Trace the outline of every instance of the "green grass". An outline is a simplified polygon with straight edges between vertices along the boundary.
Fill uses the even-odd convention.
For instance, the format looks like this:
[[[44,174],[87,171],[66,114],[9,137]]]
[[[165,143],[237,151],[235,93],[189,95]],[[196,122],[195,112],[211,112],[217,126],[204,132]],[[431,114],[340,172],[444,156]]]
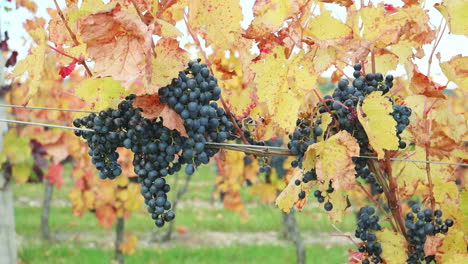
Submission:
[[[293,247],[270,246],[229,246],[231,247],[213,248],[195,248],[179,247],[167,249],[137,249],[135,253],[125,258],[126,263],[175,263],[179,264],[188,263],[218,264],[221,263],[267,263],[271,264],[280,263],[295,263],[295,251]],[[113,256],[113,251],[106,249],[105,250],[80,247],[73,245],[66,247],[55,245],[25,247],[19,252],[19,256],[25,264],[34,263],[34,264],[51,263],[81,264],[84,263],[90,264],[97,263],[111,263]],[[327,248],[323,246],[313,246],[306,249],[307,259],[307,263],[323,264],[334,264],[346,262],[347,247],[339,247]]]
[[[268,231],[279,231],[281,228],[281,213],[279,209],[273,206],[265,205],[259,205],[259,206],[247,209],[250,217],[246,222],[243,222],[239,215],[232,211],[224,209],[182,208],[177,211],[176,224],[185,226],[193,231],[245,232]],[[72,215],[71,208],[64,207],[62,208],[52,207],[50,214],[50,226],[52,231],[69,232],[79,232],[83,230],[97,234],[103,234],[109,232],[102,228],[93,214],[88,212],[82,217],[76,217]],[[301,231],[309,231],[318,232],[335,231],[332,226],[326,215],[317,208],[310,208],[301,213],[297,213],[297,221]],[[38,232],[40,220],[41,208],[19,207],[15,207],[15,213],[17,232],[22,235],[32,235]],[[154,224],[148,213],[136,212],[127,220],[125,226],[126,230],[134,232],[147,232],[154,228]],[[351,231],[355,225],[353,216],[347,216],[345,220],[337,225],[342,231]]]

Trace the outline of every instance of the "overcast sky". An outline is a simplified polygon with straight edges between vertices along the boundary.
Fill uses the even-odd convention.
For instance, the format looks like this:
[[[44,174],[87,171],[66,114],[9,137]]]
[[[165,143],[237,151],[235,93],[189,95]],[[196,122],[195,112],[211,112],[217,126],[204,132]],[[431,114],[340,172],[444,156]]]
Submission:
[[[9,32],[10,38],[9,44],[11,48],[19,51],[19,59],[24,58],[27,54],[27,49],[30,44],[25,31],[22,26],[23,22],[27,19],[33,17],[30,13],[23,8],[7,12],[4,7],[14,7],[13,3],[9,3],[6,1],[0,1],[0,28],[2,32],[6,30]],[[446,61],[457,54],[468,55],[468,37],[466,36],[449,34],[447,29],[440,43],[436,52],[440,52],[442,56],[442,61]],[[443,18],[441,14],[433,7],[435,3],[439,3],[442,1],[426,0],[425,7],[429,10],[430,22],[435,29],[438,26]],[[252,7],[255,1],[253,0],[240,0],[243,11],[244,19],[241,24],[246,29],[253,17]],[[441,84],[445,84],[447,80],[441,71],[437,59],[434,57],[431,71],[433,79]],[[344,21],[346,18],[346,9],[335,4],[326,4],[326,8],[332,11],[332,15]],[[37,15],[48,18],[46,8],[54,8],[53,0],[48,1],[35,1],[40,3]],[[423,59],[414,60],[420,69],[427,69],[428,65],[428,56],[430,53],[433,45],[425,45],[424,48],[426,55]],[[374,0],[371,2],[378,3],[383,2],[398,7],[403,5],[403,2],[398,0],[382,1]],[[398,75],[405,74],[401,64],[393,74]],[[185,26],[181,23],[178,23],[178,27],[182,32],[186,32]],[[181,43],[183,44],[191,40],[187,37],[181,39]],[[196,57],[195,50],[190,50],[193,59]],[[331,69],[324,74],[330,76],[334,69]],[[346,71],[352,76],[352,70],[350,66]],[[64,0],[59,0],[59,5],[64,6]],[[457,86],[452,83],[448,87],[453,88]]]

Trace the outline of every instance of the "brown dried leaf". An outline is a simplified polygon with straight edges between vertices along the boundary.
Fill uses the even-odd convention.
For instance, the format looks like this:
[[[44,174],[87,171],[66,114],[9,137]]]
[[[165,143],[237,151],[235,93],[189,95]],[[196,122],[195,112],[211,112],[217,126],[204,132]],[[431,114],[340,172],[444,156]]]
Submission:
[[[145,66],[146,58],[150,55],[151,43],[151,33],[146,25],[136,16],[123,10],[118,3],[113,9],[107,11],[103,11],[82,17],[79,29],[79,35],[83,41],[87,46],[88,53],[95,62],[94,71],[100,76],[111,76],[116,80],[126,81],[130,82],[142,78],[145,72]]]
[[[182,136],[188,137],[187,133],[185,129],[183,121],[179,114],[178,114],[168,105],[160,102],[157,93],[152,95],[146,95],[138,96],[134,99],[133,104],[134,107],[138,107],[143,109],[142,116],[149,119],[154,119],[160,116],[163,120],[163,125],[170,129],[174,129],[178,131]]]

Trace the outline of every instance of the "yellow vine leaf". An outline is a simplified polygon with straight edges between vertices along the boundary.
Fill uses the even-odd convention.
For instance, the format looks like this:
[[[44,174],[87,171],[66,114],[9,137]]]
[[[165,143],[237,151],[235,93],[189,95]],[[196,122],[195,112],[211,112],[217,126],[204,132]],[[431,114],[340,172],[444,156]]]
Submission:
[[[66,16],[68,19],[68,24],[71,28],[73,32],[77,32],[76,31],[77,20],[82,17],[86,16],[90,14],[105,10],[109,10],[114,8],[118,2],[111,2],[107,4],[106,4],[101,0],[88,0],[83,2],[80,6],[80,8],[76,8],[72,9],[67,12]]]
[[[467,256],[466,251],[466,244],[463,232],[456,229],[456,228],[452,227],[450,231],[447,234],[444,240],[442,246],[438,250],[439,254],[437,256],[437,263],[466,263]],[[451,262],[452,260],[459,259],[463,259],[458,255],[462,254],[465,256],[463,261],[461,262]]]
[[[449,61],[440,63],[442,70],[449,80],[457,84],[459,88],[465,91],[468,91],[468,57],[466,56],[458,55],[453,57]]]
[[[466,14],[468,13],[468,2],[464,0],[444,0],[441,4],[437,3],[434,7],[439,10],[439,11],[444,17],[449,24],[450,32],[454,34],[468,35],[468,22],[466,18]]]
[[[321,124],[319,126],[322,130],[324,134],[327,131],[328,127],[328,125],[333,121],[332,117],[329,112],[325,112],[321,114],[320,113],[321,120]],[[318,137],[318,142],[320,142],[324,140],[323,137]]]
[[[121,243],[119,247],[122,252],[129,255],[133,254],[135,251],[138,240],[136,235],[132,233],[125,233],[124,237],[124,241]]]
[[[178,76],[179,71],[183,70],[187,67],[186,63],[188,62],[189,58],[187,51],[179,47],[178,41],[174,39],[162,38],[157,43],[155,49],[156,56],[153,57],[152,84],[151,88],[146,90],[146,92],[151,94],[156,93],[160,88],[169,84],[174,77]]]
[[[399,194],[403,197],[408,197],[412,196],[415,192],[417,188],[419,183],[427,184],[426,165],[422,163],[406,162],[392,162],[392,169],[393,173],[397,179],[399,190]],[[425,160],[425,149],[419,146],[415,146],[414,153],[411,157],[411,159],[418,160]]]
[[[32,168],[32,163],[24,162],[22,163],[13,165],[12,168],[12,175],[16,182],[16,183],[21,184],[25,183],[29,178],[30,174],[31,176]]]
[[[19,61],[12,73],[12,77],[19,77],[26,73],[28,74],[28,86],[29,90],[28,92],[26,101],[30,98],[36,94],[41,84],[42,79],[44,74],[45,56],[46,50],[46,36],[45,32],[43,28],[38,28],[29,32],[29,33],[36,42],[37,46],[32,48],[31,53],[23,60]]]
[[[303,176],[303,172],[299,169],[295,169],[290,179],[288,184],[276,199],[276,204],[284,213],[289,213],[294,204],[298,202],[299,199],[298,194],[302,191],[306,191],[306,198],[303,199],[305,204],[310,188],[314,185],[314,181],[309,182],[305,184],[302,184],[298,186],[295,183],[296,180],[302,180]]]
[[[77,188],[73,188],[70,192],[69,197],[72,204],[72,211],[74,215],[76,215],[80,216],[85,212],[86,208],[85,204],[82,198],[82,194],[81,190]]]
[[[382,259],[384,259],[385,263],[390,264],[399,264],[406,263],[407,257],[406,251],[407,245],[405,238],[399,233],[393,232],[391,229],[384,228],[380,231],[375,233],[377,240],[381,243],[383,251],[381,255]]]
[[[188,19],[191,25],[196,32],[203,36],[206,42],[206,46],[210,46],[212,44],[219,48],[228,49],[237,41],[241,31],[241,27],[240,22],[243,20],[242,9],[238,0],[227,0],[223,1],[213,0],[194,0],[192,1],[188,1],[189,9]]]
[[[442,203],[446,201],[449,197],[453,200],[458,200],[458,188],[454,181],[449,181],[447,182],[445,181],[437,175],[432,174],[433,188],[434,198],[437,203]]]
[[[249,67],[256,73],[254,83],[257,89],[258,101],[266,105],[268,113],[272,116],[272,120],[281,128],[287,131],[292,131],[295,126],[295,120],[289,117],[298,113],[300,107],[304,99],[304,91],[313,87],[316,82],[316,77],[312,72],[312,63],[305,58],[303,53],[296,54],[290,59],[285,58],[284,47],[277,46],[263,59],[258,61]]]
[[[176,26],[169,23],[161,19],[155,19],[156,28],[158,29],[157,32],[161,37],[168,38],[172,38],[174,39],[178,37],[182,37],[184,35],[183,34]]]
[[[322,41],[330,41],[347,38],[351,37],[353,32],[351,28],[347,25],[332,16],[330,11],[323,9],[321,11],[322,13],[310,20],[308,28],[305,30],[306,36],[312,37],[312,39]]]
[[[256,196],[260,197],[260,201],[264,203],[270,203],[274,202],[277,196],[277,190],[276,186],[271,184],[265,183],[259,183],[249,188],[249,191],[252,196]]]
[[[115,108],[121,100],[125,97],[126,93],[125,89],[118,80],[117,81],[110,77],[104,77],[106,78],[88,79],[81,82],[75,91],[75,94],[79,96],[85,100],[87,104],[88,108],[96,110],[103,110],[107,108]]]
[[[396,69],[398,64],[399,59],[397,55],[391,52],[386,49],[380,49],[380,48],[375,50],[375,58],[376,72],[380,72],[385,73]],[[369,58],[370,62],[371,58]]]
[[[305,153],[303,164],[305,170],[307,171],[315,167],[316,169],[318,180],[326,182],[331,181],[335,189],[343,189],[347,190],[351,189],[355,181],[355,171],[352,159],[353,156],[359,156],[359,146],[355,138],[346,131],[342,130],[325,141],[310,145]],[[320,160],[320,167],[316,166]]]
[[[385,157],[384,149],[389,150],[398,150],[398,139],[396,135],[396,126],[397,124],[393,117],[390,115],[393,111],[391,102],[385,97],[383,97],[381,91],[376,91],[367,96],[364,100],[362,107],[357,107],[358,118],[366,133],[369,139],[369,143],[377,153],[379,160]]]
[[[345,192],[343,191],[335,191],[331,193],[330,193],[328,197],[330,202],[333,204],[333,209],[330,211],[326,211],[326,212],[329,216],[330,220],[334,222],[341,222],[345,214],[345,210],[349,207],[348,204],[348,198]]]
[[[460,205],[460,204],[450,200],[446,199],[443,203],[440,204],[440,207],[443,212],[443,217],[446,218],[450,218],[454,220],[454,224],[451,228],[451,230],[458,230],[462,231],[467,234],[468,234],[468,223],[467,225],[468,218],[466,214],[466,210],[465,212],[461,210]]]
[[[256,39],[269,34],[278,30],[282,26],[284,21],[298,11],[298,6],[296,1],[284,0],[256,0],[253,8],[254,18],[249,27],[246,31],[246,33],[249,38],[254,38]]]
[[[0,155],[0,164],[4,163],[4,162],[8,161],[12,164],[18,164],[26,162],[32,158],[31,153],[31,148],[29,144],[30,139],[26,137],[18,136],[16,130],[10,129],[4,137],[4,146],[3,150]]]

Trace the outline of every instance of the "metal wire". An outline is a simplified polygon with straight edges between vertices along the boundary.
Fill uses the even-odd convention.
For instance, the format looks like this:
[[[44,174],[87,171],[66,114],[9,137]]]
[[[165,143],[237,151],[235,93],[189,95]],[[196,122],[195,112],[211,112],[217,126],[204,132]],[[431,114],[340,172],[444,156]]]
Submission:
[[[246,153],[262,156],[294,156],[288,148],[265,146],[252,145],[242,144],[218,143],[212,142],[208,142],[204,145],[207,147],[225,149],[239,151]],[[94,132],[92,129],[80,128],[58,125],[24,121],[4,119],[0,119],[0,122],[14,123],[28,125],[33,125],[57,128],[76,130]],[[464,167],[468,167],[468,164],[462,163],[447,162],[437,161],[432,161],[416,160],[408,159],[390,158],[391,161],[399,161],[421,163],[427,164],[428,163],[433,164],[448,165],[452,165]],[[358,158],[373,159],[379,159],[374,156],[353,156]]]
[[[37,110],[45,110],[58,111],[73,112],[92,113],[97,113],[99,112],[88,110],[73,109],[55,108],[44,107],[30,106],[15,105],[7,104],[0,104],[0,107],[4,107],[19,108]]]
[[[1,119],[0,118],[0,122],[14,123],[28,125],[34,125],[48,127],[66,129],[76,130],[93,132],[95,131],[91,129],[82,128],[79,128],[66,126],[49,124],[32,122],[15,120]]]

